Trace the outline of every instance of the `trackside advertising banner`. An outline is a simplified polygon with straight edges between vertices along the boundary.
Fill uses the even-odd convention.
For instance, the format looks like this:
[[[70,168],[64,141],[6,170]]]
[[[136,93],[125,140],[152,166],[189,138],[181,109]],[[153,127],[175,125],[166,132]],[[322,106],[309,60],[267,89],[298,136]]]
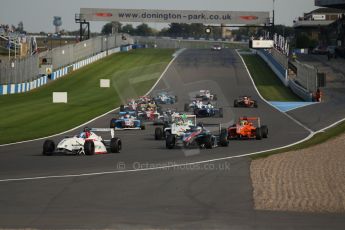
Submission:
[[[213,24],[252,25],[264,25],[269,23],[269,12],[256,12],[224,11],[205,11],[173,10],[149,10],[139,9],[141,10],[133,9],[113,9],[91,8],[81,8],[80,10],[81,18],[87,21],[109,21],[132,22],[142,22],[165,23],[194,23]]]

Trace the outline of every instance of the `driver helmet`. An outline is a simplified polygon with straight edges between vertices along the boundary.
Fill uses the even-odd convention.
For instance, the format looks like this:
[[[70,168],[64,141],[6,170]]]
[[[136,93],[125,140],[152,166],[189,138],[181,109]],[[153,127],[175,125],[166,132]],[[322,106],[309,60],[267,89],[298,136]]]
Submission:
[[[91,129],[89,127],[85,127],[83,131],[84,131],[85,135],[85,138],[89,138],[91,134]]]

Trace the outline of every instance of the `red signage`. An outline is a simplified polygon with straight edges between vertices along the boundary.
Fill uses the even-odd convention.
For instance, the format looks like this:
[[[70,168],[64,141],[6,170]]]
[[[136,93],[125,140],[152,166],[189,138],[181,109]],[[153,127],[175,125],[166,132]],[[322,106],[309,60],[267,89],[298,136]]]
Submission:
[[[102,13],[96,13],[95,15],[98,17],[111,17],[114,15],[111,13],[104,13],[100,12]]]
[[[240,16],[241,19],[246,20],[256,20],[259,18],[256,16]]]

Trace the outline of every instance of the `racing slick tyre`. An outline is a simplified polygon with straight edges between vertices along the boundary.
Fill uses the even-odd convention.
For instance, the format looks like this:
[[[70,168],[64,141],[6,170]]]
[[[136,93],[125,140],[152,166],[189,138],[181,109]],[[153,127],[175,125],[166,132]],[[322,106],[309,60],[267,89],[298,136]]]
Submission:
[[[112,118],[110,122],[110,128],[115,128],[116,126],[116,119],[114,118]]]
[[[267,138],[268,136],[268,127],[265,125],[261,126],[260,130],[261,128],[261,133],[263,138]]]
[[[257,101],[254,101],[254,108],[257,108],[258,106]]]
[[[184,111],[187,112],[189,111],[189,104],[186,103],[184,106]]]
[[[163,132],[162,128],[158,127],[156,127],[155,130],[155,140],[162,140],[163,138]]]
[[[52,155],[54,153],[55,147],[55,143],[51,140],[45,140],[44,144],[43,145],[43,150],[42,154],[48,156]]]
[[[221,132],[219,138],[219,142],[221,146],[225,147],[229,145],[228,134],[228,130],[226,129],[221,129]]]
[[[206,149],[212,149],[213,147],[213,140],[211,135],[207,136],[206,136],[204,140],[205,141],[204,144]]]
[[[141,130],[145,130],[146,128],[146,126],[145,125],[141,125],[140,128]]]
[[[120,112],[122,112],[126,109],[124,109],[124,105],[122,105],[124,104],[120,105]]]
[[[219,108],[219,117],[222,118],[223,118],[223,108]]]
[[[94,155],[95,151],[95,146],[93,141],[91,140],[86,140],[84,144],[84,151],[85,155]]]
[[[198,108],[194,109],[193,114],[194,115],[196,115],[196,117],[200,117],[199,114],[199,110]]]
[[[112,138],[110,142],[110,149],[112,153],[119,153],[121,151],[122,147],[122,143],[120,139],[121,138]]]
[[[238,100],[236,98],[234,101],[234,107],[238,107],[239,105]]]
[[[257,140],[261,140],[262,138],[262,131],[260,127],[258,127],[257,129],[256,127],[255,134]]]
[[[166,148],[171,149],[173,149],[175,146],[175,135],[167,135],[166,140]]]

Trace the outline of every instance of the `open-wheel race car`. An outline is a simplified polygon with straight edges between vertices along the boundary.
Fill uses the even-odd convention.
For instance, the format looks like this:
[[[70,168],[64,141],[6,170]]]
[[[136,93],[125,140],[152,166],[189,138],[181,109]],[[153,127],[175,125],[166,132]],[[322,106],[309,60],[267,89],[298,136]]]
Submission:
[[[222,118],[223,116],[223,108],[216,108],[212,105],[207,105],[200,108],[198,108],[194,109],[193,114],[197,116],[198,118],[207,117],[218,117]]]
[[[91,129],[86,127],[82,132],[72,137],[67,137],[61,140],[56,146],[53,140],[46,140],[43,144],[43,155],[51,155],[55,153],[71,154],[76,155],[89,155],[111,153],[119,153],[122,148],[122,144],[121,139],[114,136],[114,129],[104,128],[93,128]],[[105,140],[100,136],[97,135],[93,132],[110,132],[111,136],[111,140]]]
[[[265,125],[261,125],[260,118],[258,117],[240,117],[238,122],[228,128],[228,138],[229,140],[236,139],[255,139],[260,140],[263,138],[267,138],[268,136],[268,127]]]
[[[189,129],[183,131],[181,130],[175,130],[174,126],[172,126],[171,133],[167,133],[166,140],[166,149],[172,149],[177,146],[185,148],[202,148],[211,149],[216,147],[221,146],[225,147],[229,145],[228,137],[228,133],[227,129],[221,129],[221,127],[219,124],[220,130],[218,135],[213,134],[208,130],[201,124],[195,126],[190,126]]]
[[[121,105],[120,108],[119,115],[126,115],[124,114],[136,115],[137,113],[136,109],[131,106],[127,105]]]
[[[215,51],[221,51],[222,49],[222,48],[219,44],[215,44],[212,46],[212,50]]]
[[[153,97],[153,100],[158,104],[173,104],[177,102],[177,96],[172,95],[167,93],[168,92],[161,92],[156,95],[158,96]]]
[[[257,108],[258,106],[258,104],[256,100],[251,99],[251,97],[249,96],[241,96],[243,97],[239,97],[239,98],[234,100],[234,107],[252,107]]]
[[[213,101],[217,100],[217,95],[215,94],[211,94],[210,90],[200,90],[198,94],[195,97],[196,99],[204,101]]]
[[[118,114],[121,115],[119,118],[112,118],[110,122],[110,128],[114,128],[116,130],[141,130],[139,129],[143,130],[145,129],[145,125],[143,124],[141,120],[137,119],[137,117],[132,115],[129,113],[127,113],[123,115],[122,116],[122,111]]]
[[[155,140],[161,140],[166,138],[167,134],[171,134],[171,133],[173,129],[176,134],[181,133],[185,131],[191,129],[189,128],[196,125],[196,116],[194,115],[190,115],[175,113],[174,113],[170,115],[169,119],[165,120],[162,124],[163,127],[156,127],[154,137],[155,135]]]

